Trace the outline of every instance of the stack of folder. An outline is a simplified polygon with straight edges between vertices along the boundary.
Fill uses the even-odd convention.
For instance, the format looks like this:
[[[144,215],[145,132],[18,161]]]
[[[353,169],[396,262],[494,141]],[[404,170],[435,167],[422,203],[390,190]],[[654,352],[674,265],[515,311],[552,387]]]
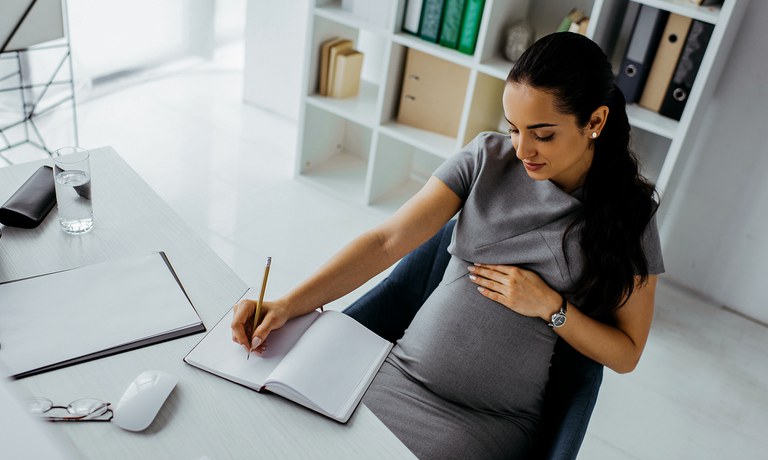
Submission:
[[[353,42],[349,39],[335,37],[325,41],[321,45],[321,57],[318,94],[325,96],[339,98],[355,97],[359,92],[361,71],[363,63],[363,53],[353,48]]]
[[[617,77],[616,82],[623,92],[628,103],[635,102],[641,106],[678,121],[681,117],[714,28],[712,24],[705,23],[688,17],[665,11],[649,6],[630,2],[624,21],[625,26],[631,24],[632,30]]]
[[[458,136],[459,125],[469,78],[469,69],[410,48],[407,55],[397,121],[400,123],[452,137]]]
[[[485,0],[407,0],[403,18],[403,31],[418,36],[423,39],[461,52],[470,55],[474,54],[484,7]]]

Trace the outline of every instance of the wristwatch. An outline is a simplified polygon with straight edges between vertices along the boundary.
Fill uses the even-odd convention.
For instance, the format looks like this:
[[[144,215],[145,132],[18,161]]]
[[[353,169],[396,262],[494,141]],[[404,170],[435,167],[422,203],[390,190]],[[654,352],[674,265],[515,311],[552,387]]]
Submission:
[[[563,326],[566,322],[567,301],[565,297],[561,295],[562,301],[559,312],[554,313],[551,317],[551,322],[547,325],[553,328],[558,328]]]

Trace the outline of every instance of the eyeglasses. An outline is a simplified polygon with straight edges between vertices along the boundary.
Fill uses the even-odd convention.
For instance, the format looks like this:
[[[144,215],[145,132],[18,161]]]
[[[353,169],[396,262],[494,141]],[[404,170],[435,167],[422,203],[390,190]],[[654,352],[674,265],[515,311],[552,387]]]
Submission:
[[[27,407],[30,413],[38,416],[43,419],[56,422],[61,421],[90,421],[109,422],[113,417],[113,412],[110,407],[110,403],[95,399],[86,398],[77,400],[72,402],[66,406],[60,406],[54,405],[50,399],[37,397],[28,400]],[[61,409],[66,410],[67,414],[59,415],[48,415],[48,412],[55,409]]]

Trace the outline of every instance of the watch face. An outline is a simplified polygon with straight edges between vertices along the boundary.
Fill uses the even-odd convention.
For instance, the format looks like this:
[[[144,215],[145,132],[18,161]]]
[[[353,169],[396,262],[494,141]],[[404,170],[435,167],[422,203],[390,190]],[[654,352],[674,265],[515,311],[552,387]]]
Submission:
[[[562,314],[558,313],[557,313],[552,316],[552,323],[553,327],[560,327],[564,325],[566,321],[566,316]]]

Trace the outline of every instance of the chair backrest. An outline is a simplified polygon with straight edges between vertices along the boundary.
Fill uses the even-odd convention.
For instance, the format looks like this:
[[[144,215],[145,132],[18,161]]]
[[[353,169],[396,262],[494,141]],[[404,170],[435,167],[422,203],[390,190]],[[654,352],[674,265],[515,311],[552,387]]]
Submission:
[[[388,277],[343,311],[385,339],[394,342],[401,338],[417,311],[439,283],[451,257],[447,250],[455,223],[452,219],[431,239],[402,259]],[[562,340],[558,339],[550,368],[550,376],[546,389],[545,405],[537,443],[534,454],[536,458],[552,460],[570,460],[575,459],[583,440],[602,380],[603,366],[577,352]]]

